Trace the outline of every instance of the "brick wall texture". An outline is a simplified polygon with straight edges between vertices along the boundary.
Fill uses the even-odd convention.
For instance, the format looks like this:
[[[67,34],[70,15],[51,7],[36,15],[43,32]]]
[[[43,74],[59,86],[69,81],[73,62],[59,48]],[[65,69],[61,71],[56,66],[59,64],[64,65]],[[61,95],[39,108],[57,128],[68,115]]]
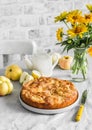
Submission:
[[[84,11],[84,13],[86,9],[85,4],[90,3],[92,4],[92,0],[0,0],[0,40],[13,40],[34,39],[37,43],[39,46],[46,47],[54,47],[55,45],[56,40],[55,33],[58,27],[60,27],[60,23],[54,23],[54,17],[58,15],[59,15],[59,13],[65,10],[80,9]]]

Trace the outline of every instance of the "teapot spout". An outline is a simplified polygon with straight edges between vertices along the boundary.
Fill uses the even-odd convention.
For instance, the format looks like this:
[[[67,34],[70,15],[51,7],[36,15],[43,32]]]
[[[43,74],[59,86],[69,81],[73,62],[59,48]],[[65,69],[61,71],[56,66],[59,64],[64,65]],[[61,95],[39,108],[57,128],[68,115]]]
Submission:
[[[24,61],[28,69],[32,70],[33,69],[33,65],[31,61],[32,60],[28,60],[30,59],[26,56],[24,56]]]

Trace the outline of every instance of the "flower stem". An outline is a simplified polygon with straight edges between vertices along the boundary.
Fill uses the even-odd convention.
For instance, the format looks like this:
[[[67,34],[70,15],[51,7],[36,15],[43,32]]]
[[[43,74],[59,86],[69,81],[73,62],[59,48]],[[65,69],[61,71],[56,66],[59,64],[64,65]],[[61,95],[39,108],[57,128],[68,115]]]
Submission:
[[[84,80],[86,79],[87,69],[87,63],[86,50],[85,48],[78,48],[77,50],[77,47],[74,51],[74,62],[71,69],[72,69],[72,73],[78,75],[80,73],[81,73]]]
[[[66,24],[65,20],[63,20],[64,23],[67,27],[69,30],[69,27],[67,23]]]

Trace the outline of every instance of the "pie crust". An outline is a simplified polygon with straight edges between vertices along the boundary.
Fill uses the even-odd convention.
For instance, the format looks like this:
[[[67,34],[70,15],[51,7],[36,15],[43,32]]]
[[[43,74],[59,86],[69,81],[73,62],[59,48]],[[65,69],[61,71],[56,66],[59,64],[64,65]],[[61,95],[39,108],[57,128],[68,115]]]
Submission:
[[[25,103],[30,106],[37,107],[35,108],[50,109],[57,109],[66,107],[72,104],[77,100],[78,96],[78,92],[76,88],[73,83],[67,80],[62,80],[57,78],[47,77],[41,77],[38,79],[32,80],[23,85],[22,90],[21,88],[20,96],[24,103]]]

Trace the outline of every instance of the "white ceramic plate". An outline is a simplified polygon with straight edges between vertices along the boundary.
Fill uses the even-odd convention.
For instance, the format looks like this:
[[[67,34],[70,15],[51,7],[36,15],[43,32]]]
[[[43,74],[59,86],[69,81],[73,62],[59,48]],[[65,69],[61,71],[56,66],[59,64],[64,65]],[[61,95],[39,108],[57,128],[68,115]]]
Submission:
[[[70,110],[77,105],[79,99],[79,95],[78,94],[78,99],[71,105],[67,107],[58,109],[52,109],[54,110],[49,109],[51,110],[45,109],[41,109],[30,106],[23,102],[20,96],[19,95],[19,100],[22,106],[26,109],[33,112],[41,114],[56,114],[68,111],[69,110]]]

